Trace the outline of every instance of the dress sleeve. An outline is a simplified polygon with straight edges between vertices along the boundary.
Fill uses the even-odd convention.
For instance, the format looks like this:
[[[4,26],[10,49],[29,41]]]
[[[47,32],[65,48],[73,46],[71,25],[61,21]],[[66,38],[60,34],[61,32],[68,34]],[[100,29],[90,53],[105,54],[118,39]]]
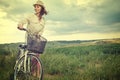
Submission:
[[[18,22],[18,24],[23,25],[28,23],[28,19],[26,18],[24,19],[22,19],[22,20]]]
[[[29,21],[30,15],[25,18],[22,19],[17,23],[23,25],[28,23]]]

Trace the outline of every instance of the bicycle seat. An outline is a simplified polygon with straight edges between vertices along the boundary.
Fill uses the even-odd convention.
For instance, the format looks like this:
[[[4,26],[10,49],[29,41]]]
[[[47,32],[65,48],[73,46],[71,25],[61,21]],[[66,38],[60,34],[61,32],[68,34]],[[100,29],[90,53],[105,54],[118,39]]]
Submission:
[[[27,48],[27,45],[25,44],[20,44],[19,47],[23,49]]]

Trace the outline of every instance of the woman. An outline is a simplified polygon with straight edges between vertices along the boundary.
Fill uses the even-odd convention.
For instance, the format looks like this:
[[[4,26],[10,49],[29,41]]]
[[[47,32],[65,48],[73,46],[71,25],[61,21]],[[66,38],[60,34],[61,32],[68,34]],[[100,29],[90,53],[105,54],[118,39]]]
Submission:
[[[28,35],[31,34],[31,35],[39,37],[41,35],[42,35],[45,24],[45,22],[43,16],[44,14],[47,15],[47,12],[44,5],[42,1],[38,0],[35,4],[33,4],[35,12],[34,14],[30,15],[24,20],[20,21],[18,25],[18,29],[21,30],[23,29],[23,25],[27,23],[27,27]]]
[[[18,27],[19,30],[23,30],[25,28],[23,27],[25,23],[26,25],[27,23],[27,39],[30,39],[28,38],[30,34],[32,36],[34,37],[37,37],[38,38],[42,35],[45,24],[45,22],[43,16],[43,15],[47,15],[47,12],[44,5],[42,1],[38,0],[35,4],[33,4],[35,12],[34,14],[30,15],[25,19],[19,22]],[[40,75],[38,74],[34,74],[34,72],[33,70],[33,75]],[[40,55],[36,53],[37,57],[38,56]],[[34,62],[34,58],[32,61]],[[38,69],[37,71],[39,71]]]

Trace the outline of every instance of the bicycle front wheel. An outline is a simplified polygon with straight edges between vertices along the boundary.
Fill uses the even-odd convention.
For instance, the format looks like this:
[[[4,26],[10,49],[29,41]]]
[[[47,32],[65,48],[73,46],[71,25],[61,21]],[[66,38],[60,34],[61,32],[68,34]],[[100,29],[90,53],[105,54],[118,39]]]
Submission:
[[[14,80],[42,80],[43,74],[43,70],[42,66],[41,61],[35,54],[36,53],[28,53],[26,58],[25,56],[24,56],[19,59],[17,64],[16,65],[14,75]]]

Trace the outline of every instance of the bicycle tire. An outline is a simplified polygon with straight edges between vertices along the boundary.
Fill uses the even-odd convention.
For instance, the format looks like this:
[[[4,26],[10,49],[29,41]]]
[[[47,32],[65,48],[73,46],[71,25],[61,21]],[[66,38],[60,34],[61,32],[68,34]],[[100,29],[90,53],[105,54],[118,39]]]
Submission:
[[[27,54],[26,63],[26,72],[24,72],[24,65],[25,55],[19,59],[16,65],[15,66],[14,76],[14,80],[33,80],[34,77],[34,80],[42,80],[43,76],[43,71],[42,64],[40,59],[34,55],[36,53],[29,53]],[[38,65],[40,67],[39,72],[39,79],[37,75],[36,76],[33,74],[32,69],[35,69],[39,67],[37,67]],[[36,67],[36,64],[34,64],[33,65],[32,60],[33,58],[36,62],[37,60],[37,65]],[[30,64],[29,62],[30,60]],[[38,71],[37,69],[36,71]],[[37,72],[35,73],[37,74]]]

